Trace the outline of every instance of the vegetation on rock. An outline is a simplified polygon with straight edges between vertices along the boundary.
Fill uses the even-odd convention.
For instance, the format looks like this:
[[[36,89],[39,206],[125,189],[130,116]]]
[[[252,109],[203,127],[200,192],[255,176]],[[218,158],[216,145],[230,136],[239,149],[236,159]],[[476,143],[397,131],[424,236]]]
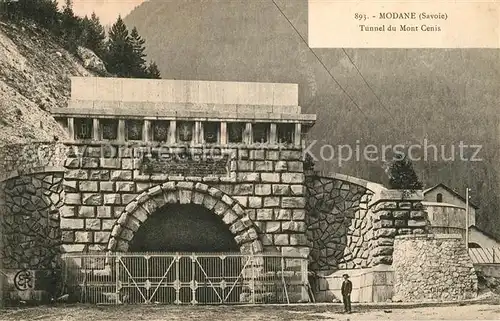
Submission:
[[[75,15],[72,8],[72,0],[67,0],[61,12],[55,0],[19,0],[14,2],[0,1],[0,19],[16,22],[25,20],[34,22],[47,30],[60,41],[64,48],[76,54],[79,47],[84,47],[93,51],[105,64],[108,70],[113,76],[137,78],[160,78],[159,70],[154,62],[147,64],[145,60],[145,40],[141,38],[135,27],[130,34],[120,16],[109,32],[109,39],[106,39],[106,34],[104,28],[95,14],[81,18]],[[106,73],[100,76],[107,76]]]

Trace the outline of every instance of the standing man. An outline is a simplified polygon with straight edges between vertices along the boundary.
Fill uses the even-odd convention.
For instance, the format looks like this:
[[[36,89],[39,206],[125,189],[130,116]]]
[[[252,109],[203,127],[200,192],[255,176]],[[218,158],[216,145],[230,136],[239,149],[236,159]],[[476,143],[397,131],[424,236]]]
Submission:
[[[344,280],[342,284],[341,291],[343,299],[344,307],[344,312],[347,313],[351,313],[351,300],[350,296],[352,291],[352,283],[349,279],[349,275],[347,274],[343,274],[343,276]]]

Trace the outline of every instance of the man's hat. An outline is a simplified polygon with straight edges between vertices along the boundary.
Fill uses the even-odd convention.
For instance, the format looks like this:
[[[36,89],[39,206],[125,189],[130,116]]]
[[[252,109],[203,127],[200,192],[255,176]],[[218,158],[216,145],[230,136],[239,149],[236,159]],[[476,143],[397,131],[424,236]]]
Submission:
[[[349,275],[347,274],[343,274],[343,277],[349,277]]]

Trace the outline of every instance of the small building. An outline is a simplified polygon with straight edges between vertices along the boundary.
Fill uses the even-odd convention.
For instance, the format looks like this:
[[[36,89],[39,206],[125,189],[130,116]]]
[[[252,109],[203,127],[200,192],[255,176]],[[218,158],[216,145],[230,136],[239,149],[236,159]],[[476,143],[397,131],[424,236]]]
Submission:
[[[451,188],[442,183],[424,190],[424,202],[422,202],[426,209],[433,233],[456,234],[461,234],[465,239],[466,213],[466,198]],[[500,247],[500,241],[494,236],[479,229],[476,225],[476,211],[479,207],[475,204],[469,201],[469,220],[468,224],[469,234],[469,247],[484,248]]]

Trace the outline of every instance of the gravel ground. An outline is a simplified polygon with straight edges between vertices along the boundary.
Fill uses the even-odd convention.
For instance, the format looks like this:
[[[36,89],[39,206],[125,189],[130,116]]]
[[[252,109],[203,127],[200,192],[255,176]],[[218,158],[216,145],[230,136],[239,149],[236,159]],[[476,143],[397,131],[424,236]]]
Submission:
[[[403,305],[353,305],[353,313],[349,315],[341,314],[342,306],[337,304],[300,305],[284,306],[267,305],[259,306],[171,306],[149,305],[101,306],[79,305],[64,305],[10,309],[0,310],[0,320],[87,320],[157,320],[182,321],[199,320],[272,321],[284,320],[288,321],[321,320],[409,320],[413,319],[428,320],[500,320],[500,304],[498,300],[493,302],[470,303],[466,304],[429,305],[422,307]]]

